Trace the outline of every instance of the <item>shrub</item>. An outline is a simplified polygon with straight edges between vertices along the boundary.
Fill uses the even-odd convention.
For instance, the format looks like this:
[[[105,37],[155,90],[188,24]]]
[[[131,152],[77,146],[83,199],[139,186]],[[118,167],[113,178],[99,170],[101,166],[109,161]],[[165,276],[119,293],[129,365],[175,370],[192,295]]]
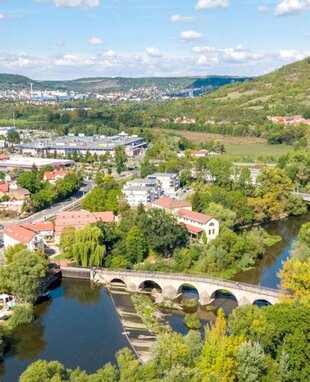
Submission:
[[[190,329],[197,330],[199,330],[201,326],[201,323],[196,314],[186,314],[184,318],[184,322],[186,326]]]
[[[33,312],[33,308],[30,306],[17,306],[13,308],[13,315],[10,320],[10,325],[14,328],[20,325],[25,324],[31,323],[34,317]]]

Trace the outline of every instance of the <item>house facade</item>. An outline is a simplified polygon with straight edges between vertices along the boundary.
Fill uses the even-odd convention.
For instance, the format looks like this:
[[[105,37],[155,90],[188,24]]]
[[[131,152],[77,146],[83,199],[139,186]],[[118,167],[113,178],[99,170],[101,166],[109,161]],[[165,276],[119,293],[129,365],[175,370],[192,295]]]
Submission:
[[[136,179],[128,182],[123,186],[123,193],[127,201],[130,206],[137,206],[142,203],[142,204],[146,205],[153,202],[161,196],[162,190],[160,182],[156,180],[148,179]]]
[[[198,239],[202,239],[204,232],[208,242],[214,239],[218,236],[219,232],[219,221],[211,216],[204,214],[192,211],[185,209],[180,209],[177,213],[177,218],[178,222],[183,224],[187,230],[193,237]]]

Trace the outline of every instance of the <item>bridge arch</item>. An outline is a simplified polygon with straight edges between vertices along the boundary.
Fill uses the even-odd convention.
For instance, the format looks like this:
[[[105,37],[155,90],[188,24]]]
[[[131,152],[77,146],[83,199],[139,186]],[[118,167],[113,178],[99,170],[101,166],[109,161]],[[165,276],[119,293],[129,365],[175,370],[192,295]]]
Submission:
[[[113,285],[114,284],[121,284],[125,286],[127,286],[125,281],[123,279],[119,278],[114,278],[110,280],[109,283]]]
[[[259,307],[272,306],[272,303],[270,302],[266,299],[255,299],[257,300],[253,301],[252,305],[258,306]]]
[[[197,287],[191,283],[182,283],[178,288],[177,293],[179,294],[177,295],[182,295],[182,297],[189,299],[189,298],[194,299],[196,299],[195,298],[199,300],[201,294],[198,287]]]
[[[221,308],[224,310],[225,314],[228,314],[239,305],[239,300],[235,293],[229,290],[225,289],[217,288],[219,289],[214,290],[211,295],[211,300],[216,309]]]
[[[138,288],[139,290],[148,289],[151,291],[151,290],[155,289],[162,293],[162,287],[156,282],[152,280],[143,280],[145,281],[141,282]]]

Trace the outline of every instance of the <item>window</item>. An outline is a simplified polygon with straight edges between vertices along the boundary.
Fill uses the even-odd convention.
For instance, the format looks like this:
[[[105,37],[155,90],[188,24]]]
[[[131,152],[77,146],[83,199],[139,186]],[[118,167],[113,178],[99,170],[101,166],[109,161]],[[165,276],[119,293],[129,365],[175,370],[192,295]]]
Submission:
[[[209,225],[210,227],[215,225],[212,221]]]
[[[215,234],[215,229],[211,230],[214,231],[211,233]]]
[[[209,235],[211,235],[211,230],[209,230]]]

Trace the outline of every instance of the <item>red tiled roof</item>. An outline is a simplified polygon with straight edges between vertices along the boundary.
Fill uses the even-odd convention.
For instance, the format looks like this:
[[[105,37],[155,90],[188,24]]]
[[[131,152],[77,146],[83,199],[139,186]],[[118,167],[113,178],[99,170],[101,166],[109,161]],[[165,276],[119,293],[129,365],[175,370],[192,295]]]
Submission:
[[[184,225],[188,232],[197,234],[203,232],[203,229],[198,227],[193,226],[188,224],[184,224]]]
[[[178,211],[178,216],[182,218],[188,219],[199,223],[205,224],[213,218],[214,217],[204,214],[193,211],[185,210],[186,209],[182,209]]]
[[[9,155],[5,154],[1,153],[3,154],[0,154],[0,160],[6,160],[10,158]]]
[[[50,221],[38,221],[40,222],[32,223],[26,223],[22,224],[22,227],[29,229],[38,233],[44,231],[54,231],[54,226],[52,222]]]
[[[167,209],[174,209],[178,208],[191,207],[191,203],[187,201],[183,200],[178,200],[164,196],[154,201],[153,204],[160,206]]]
[[[33,231],[18,225],[14,224],[10,224],[4,229],[3,234],[6,235],[19,242],[27,244],[28,243],[37,235],[37,233]]]
[[[64,170],[55,170],[53,171],[49,171],[44,173],[44,179],[49,180],[47,181],[53,180],[57,177],[64,177],[69,174],[73,172],[72,171]]]
[[[8,193],[9,191],[9,184],[5,183],[4,184],[0,184],[0,191],[4,193]]]
[[[55,223],[55,235],[60,235],[63,229],[66,227],[72,226],[78,229],[83,227],[88,224],[92,224],[100,221],[104,222],[109,223],[114,221],[114,215],[112,211],[100,212],[78,211],[69,211],[67,212],[62,212],[57,215]]]

